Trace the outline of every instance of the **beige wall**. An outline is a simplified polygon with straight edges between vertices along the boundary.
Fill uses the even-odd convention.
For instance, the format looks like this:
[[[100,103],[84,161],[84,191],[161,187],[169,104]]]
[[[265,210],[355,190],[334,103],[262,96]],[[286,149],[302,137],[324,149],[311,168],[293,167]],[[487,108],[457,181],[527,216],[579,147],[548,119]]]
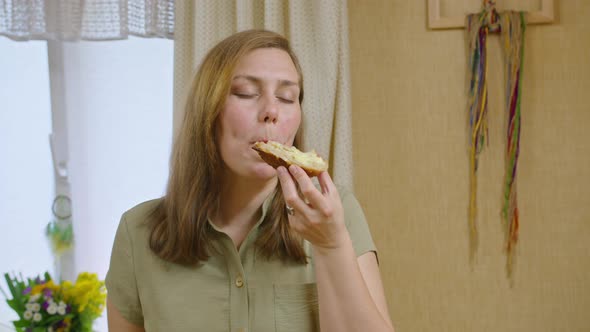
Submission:
[[[468,188],[468,131],[466,121],[466,50],[463,30],[431,31],[426,28],[426,0],[349,0],[355,178],[357,195],[363,205],[380,252],[382,273],[392,316],[398,331],[590,331],[590,0],[564,0],[555,2],[558,21],[552,25],[527,27],[523,87],[521,149],[518,185],[521,227],[513,286],[506,277],[503,232],[500,216],[506,117],[502,102],[503,88],[502,61],[497,37],[490,38],[490,97],[489,124],[490,142],[481,159],[478,221],[480,244],[476,263],[470,267],[467,216]]]

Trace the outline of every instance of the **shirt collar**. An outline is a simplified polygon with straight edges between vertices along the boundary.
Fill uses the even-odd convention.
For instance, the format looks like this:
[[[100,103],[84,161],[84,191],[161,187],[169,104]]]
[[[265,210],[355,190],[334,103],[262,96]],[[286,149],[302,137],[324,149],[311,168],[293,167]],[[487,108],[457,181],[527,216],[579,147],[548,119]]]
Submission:
[[[272,191],[264,201],[262,205],[262,213],[259,219],[254,226],[253,229],[257,229],[265,218],[267,214],[271,202],[274,196],[276,191]],[[212,221],[210,217],[208,217],[207,220],[210,226],[217,232],[223,233]]]

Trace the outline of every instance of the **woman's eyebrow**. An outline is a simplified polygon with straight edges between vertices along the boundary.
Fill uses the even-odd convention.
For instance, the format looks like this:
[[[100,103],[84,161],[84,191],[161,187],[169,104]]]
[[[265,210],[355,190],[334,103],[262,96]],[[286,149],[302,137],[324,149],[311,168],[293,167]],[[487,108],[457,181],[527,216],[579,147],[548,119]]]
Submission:
[[[295,86],[299,87],[299,84],[296,82],[295,82],[288,80],[280,80],[279,83],[280,86]]]
[[[237,75],[233,78],[234,82],[235,80],[244,79],[250,81],[254,83],[260,83],[261,81],[260,79],[254,76],[246,75]]]
[[[234,81],[240,79],[244,79],[252,82],[253,83],[260,84],[263,80],[259,78],[254,76],[248,75],[236,75],[233,79]],[[296,82],[289,80],[279,80],[279,85],[282,86],[298,86],[300,85]]]

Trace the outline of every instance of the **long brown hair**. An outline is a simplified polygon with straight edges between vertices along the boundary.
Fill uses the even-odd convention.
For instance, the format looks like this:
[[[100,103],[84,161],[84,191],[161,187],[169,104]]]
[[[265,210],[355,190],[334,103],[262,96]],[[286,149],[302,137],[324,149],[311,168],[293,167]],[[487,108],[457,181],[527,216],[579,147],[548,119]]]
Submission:
[[[184,118],[173,147],[167,193],[154,210],[149,221],[150,232],[149,245],[151,250],[162,259],[184,265],[192,265],[208,259],[213,248],[211,244],[214,236],[207,218],[213,213],[219,198],[219,186],[223,161],[217,148],[216,131],[217,119],[231,88],[231,77],[238,62],[244,55],[256,49],[265,48],[276,48],[286,51],[290,56],[299,75],[300,94],[299,99],[300,105],[303,100],[303,77],[299,63],[286,38],[276,33],[263,30],[248,30],[233,35],[223,40],[208,52],[193,80],[185,108]],[[307,257],[302,246],[302,239],[289,229],[284,198],[278,184],[260,228],[259,237],[256,243],[257,249],[267,258],[277,257],[283,260],[290,260],[301,263],[307,262]],[[300,129],[294,143],[297,147],[301,136]]]

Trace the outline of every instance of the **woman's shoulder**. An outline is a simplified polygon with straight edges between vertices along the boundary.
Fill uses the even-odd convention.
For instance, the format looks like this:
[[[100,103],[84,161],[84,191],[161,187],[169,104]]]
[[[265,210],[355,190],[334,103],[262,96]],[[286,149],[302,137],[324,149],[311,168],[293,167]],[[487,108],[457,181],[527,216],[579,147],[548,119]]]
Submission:
[[[354,206],[356,202],[358,202],[355,194],[353,188],[346,186],[335,184],[335,186],[339,194],[342,204],[343,202],[343,207],[346,208],[353,203]]]
[[[126,211],[124,213],[125,218],[128,220],[144,219],[154,212],[156,207],[162,202],[163,198],[158,198],[156,199],[148,200],[140,203],[132,207]]]
[[[124,212],[121,219],[121,223],[123,224],[129,233],[136,233],[142,230],[145,230],[147,223],[150,219],[154,211],[161,202],[163,198],[159,198],[142,202],[136,205]]]

